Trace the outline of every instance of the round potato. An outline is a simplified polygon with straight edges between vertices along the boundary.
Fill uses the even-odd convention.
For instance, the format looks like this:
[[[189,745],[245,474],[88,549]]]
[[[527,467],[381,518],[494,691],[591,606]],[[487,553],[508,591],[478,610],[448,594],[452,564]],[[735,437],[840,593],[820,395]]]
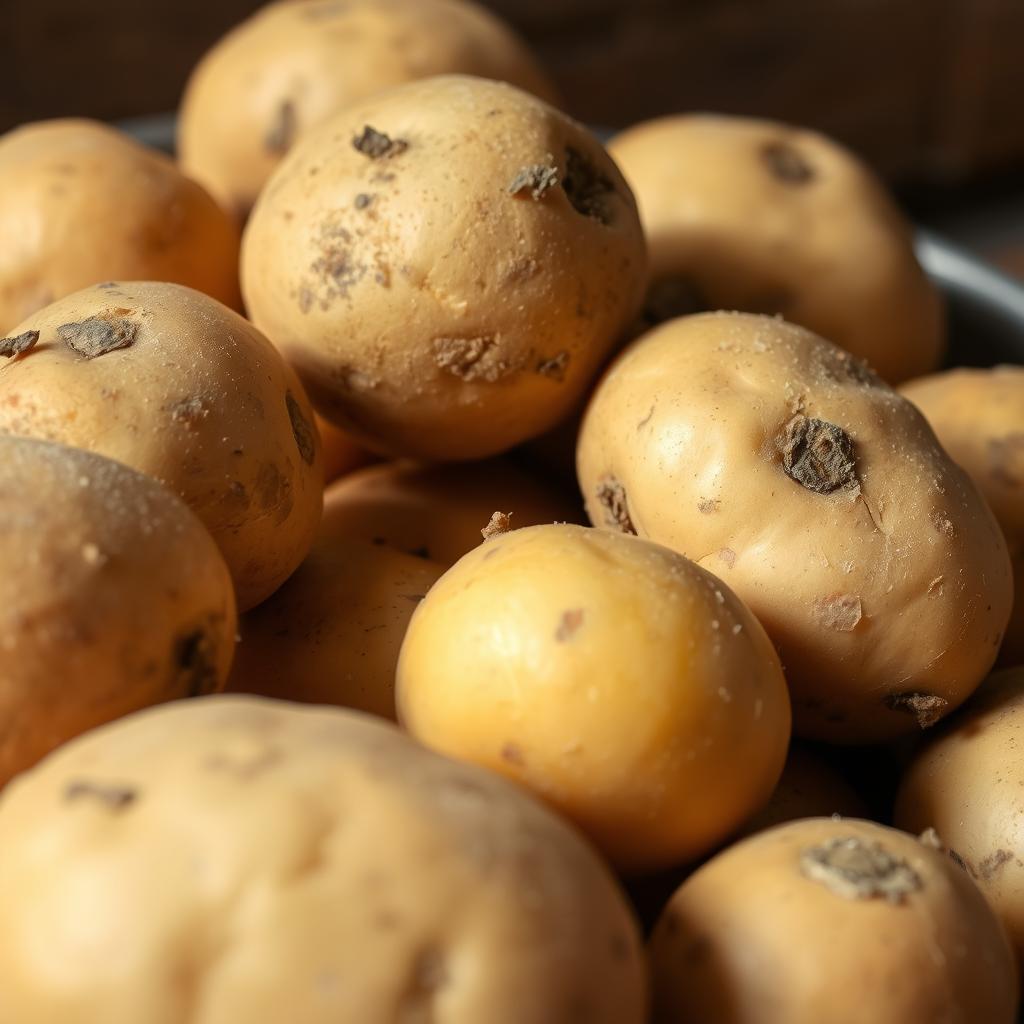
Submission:
[[[545,103],[511,86],[464,76],[442,76],[407,84],[351,106],[303,139],[278,169],[254,210],[243,240],[243,288],[252,319],[284,351],[300,373],[319,412],[373,451],[441,460],[465,460],[490,456],[543,432],[569,414],[639,307],[646,279],[646,250],[631,193],[599,142],[580,126]]]
[[[889,739],[930,724],[966,699],[992,666],[1005,629],[1013,596],[1010,561],[996,521],[968,477],[948,458],[919,412],[850,355],[803,329],[769,317],[719,312],[680,318],[651,331],[623,353],[598,388],[585,416],[578,452],[578,474],[592,522],[609,529],[636,533],[682,552],[721,577],[749,605],[779,649],[793,699],[794,729],[800,736],[837,742],[868,742]]]
[[[0,332],[5,332],[41,308],[84,287],[109,279],[171,281],[194,287],[235,308],[241,308],[238,278],[239,230],[233,221],[198,184],[181,174],[171,160],[110,127],[86,120],[57,120],[23,126],[0,137],[0,275]]]
[[[609,148],[635,193],[651,254],[651,282],[645,313],[654,322],[696,311],[722,309],[781,315],[816,332],[866,360],[892,383],[936,369],[943,353],[945,328],[941,298],[914,256],[912,229],[873,172],[850,152],[815,132],[768,121],[712,115],[686,115],[662,118],[633,127],[612,140]]]
[[[789,737],[789,701],[777,655],[755,618],[722,583],[673,551],[634,538],[572,525],[549,525],[517,530],[495,537],[461,559],[435,585],[413,614],[400,655],[397,676],[399,719],[423,743],[446,754],[483,765],[522,782],[583,828],[614,863],[629,871],[654,870],[701,856],[730,833],[769,797],[782,769]]]
[[[168,705],[83,736],[11,786],[0,801],[0,1019],[23,1022],[206,1024],[393,1024],[428,1020],[438,1024],[642,1024],[646,1020],[644,967],[635,924],[612,878],[587,845],[571,829],[519,790],[491,774],[432,755],[387,724],[359,714],[249,698],[217,697]]]
[[[650,947],[654,993],[654,1024],[781,1024],[869,1021],[873,1024],[936,1024],[940,1022],[1011,1024],[1016,1020],[1017,978],[1011,952],[998,921],[968,877],[941,852],[909,835],[866,821],[809,819],[765,831],[724,851],[690,877],[673,896],[657,926]]]
[[[208,532],[182,502],[156,482],[110,460],[80,450],[0,433],[0,666],[0,787],[61,743],[93,727],[153,703],[215,691],[225,683],[234,649],[235,605],[229,573]],[[27,1020],[19,1015],[0,1012],[0,1020]]]
[[[269,176],[298,137],[348,104],[404,82],[439,74],[462,73],[506,81],[555,103],[555,90],[522,42],[508,27],[480,6],[460,0],[296,0],[267,4],[228,34],[202,59],[189,80],[179,116],[178,147],[183,168],[244,219]]]
[[[922,411],[944,448],[970,476],[989,503],[1005,535],[1014,568],[1015,590],[1014,608],[1001,651],[1001,660],[1007,664],[1024,663],[1024,366],[1003,366],[990,369],[956,369],[908,383],[900,391]]]
[[[181,286],[156,283],[113,283],[90,288],[58,301],[23,322],[4,343],[19,353],[0,363],[0,431],[46,439],[96,451],[161,480],[184,499],[211,532],[230,569],[242,611],[271,594],[299,564],[312,544],[322,507],[322,460],[312,410],[297,378],[271,344],[252,325],[211,298]]]
[[[321,439],[323,452],[324,480],[326,484],[348,474],[372,461],[373,457],[363,450],[350,438],[348,434],[319,417],[315,416],[316,427]]]

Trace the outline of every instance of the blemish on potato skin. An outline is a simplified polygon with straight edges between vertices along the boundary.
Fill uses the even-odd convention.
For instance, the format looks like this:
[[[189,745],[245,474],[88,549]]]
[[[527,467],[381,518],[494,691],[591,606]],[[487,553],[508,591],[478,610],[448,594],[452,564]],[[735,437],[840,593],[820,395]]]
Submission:
[[[840,427],[826,421],[797,414],[786,425],[775,444],[781,453],[783,469],[787,476],[807,489],[819,494],[830,494],[839,489],[849,489],[858,485],[853,444],[848,434]]]
[[[999,849],[981,860],[978,866],[978,874],[983,881],[987,882],[1000,873],[1006,864],[1014,858],[1011,851],[1004,849]]]
[[[294,439],[301,458],[308,465],[312,465],[315,459],[316,451],[316,445],[314,429],[306,417],[299,403],[290,390],[286,394],[286,405]]]
[[[297,120],[295,104],[291,99],[284,99],[278,106],[273,120],[264,138],[264,148],[273,155],[283,155],[290,149],[295,139],[297,128]]]
[[[127,311],[116,310],[104,312],[77,322],[68,323],[58,326],[56,330],[59,338],[73,351],[87,359],[93,359],[113,351],[130,347],[136,340],[139,324],[125,318],[122,313]]]
[[[891,854],[878,842],[868,843],[855,836],[833,838],[818,846],[807,848],[800,852],[799,865],[801,873],[810,880],[821,883],[837,896],[852,900],[882,898],[893,904],[903,903],[908,895],[923,888],[923,881],[908,862]]]
[[[606,475],[597,484],[595,495],[597,501],[603,511],[605,525],[624,533],[638,535],[629,513],[625,488],[614,476]]]
[[[736,553],[733,549],[725,547],[719,550],[718,553],[718,557],[727,567],[732,568],[736,560]]]
[[[357,151],[373,160],[382,159],[389,159],[398,155],[408,149],[408,141],[399,138],[393,139],[386,134],[377,130],[369,125],[365,125],[362,132],[352,138],[352,145]]]
[[[551,358],[543,360],[538,363],[536,372],[541,375],[559,381],[564,380],[565,375],[565,371],[569,363],[570,358],[569,353],[565,351],[561,351]]]
[[[582,215],[606,225],[611,222],[611,211],[608,198],[616,192],[610,180],[600,172],[588,156],[579,150],[570,146],[565,150],[565,170],[561,184],[566,195],[574,209]]]
[[[567,610],[563,612],[554,635],[555,642],[564,643],[570,640],[583,624],[585,614],[583,609],[578,608]]]
[[[921,692],[907,692],[903,693],[891,693],[885,696],[883,703],[889,710],[913,715],[921,729],[929,728],[941,719],[949,708],[949,702],[944,698],[938,695]]]
[[[495,511],[491,516],[488,522],[480,531],[484,541],[489,541],[496,537],[503,535],[511,530],[511,520],[513,513],[507,513],[499,511]]]
[[[173,692],[183,693],[190,697],[197,697],[213,692],[218,682],[216,658],[217,646],[212,622],[180,636],[175,642],[172,651],[172,666]]]
[[[698,502],[697,507],[699,512],[706,515],[716,513],[719,511],[721,503],[719,499],[715,499],[701,498]]]
[[[796,147],[785,141],[777,140],[766,143],[761,149],[760,155],[773,177],[788,185],[805,185],[814,179],[815,172]]]
[[[854,630],[863,618],[861,598],[857,595],[847,594],[835,594],[815,601],[813,608],[814,616],[819,623],[827,628],[842,632],[850,632]]]
[[[438,1018],[435,1012],[435,1001],[437,994],[450,982],[448,970],[440,950],[434,947],[427,947],[420,952],[411,966],[410,976],[397,1008],[396,1020],[410,1024],[430,1024]]]
[[[501,746],[500,756],[503,761],[518,767],[525,767],[525,757],[520,747],[513,742],[509,741]]]
[[[172,420],[191,426],[195,426],[209,415],[209,411],[200,398],[193,396],[181,399],[170,406],[169,410]]]
[[[85,780],[76,780],[68,783],[64,792],[64,799],[68,802],[74,802],[83,799],[96,800],[115,813],[122,812],[131,806],[138,798],[138,792],[130,787],[101,784]]]
[[[39,340],[40,332],[36,330],[31,330],[14,337],[0,339],[0,357],[15,358],[31,350]]]
[[[559,179],[558,168],[552,165],[530,165],[520,169],[512,180],[507,189],[508,193],[514,196],[518,196],[526,193],[534,200],[541,200],[546,193],[558,183]]]
[[[958,534],[955,525],[944,510],[935,508],[930,511],[929,518],[932,525],[938,533],[948,538],[953,538]]]

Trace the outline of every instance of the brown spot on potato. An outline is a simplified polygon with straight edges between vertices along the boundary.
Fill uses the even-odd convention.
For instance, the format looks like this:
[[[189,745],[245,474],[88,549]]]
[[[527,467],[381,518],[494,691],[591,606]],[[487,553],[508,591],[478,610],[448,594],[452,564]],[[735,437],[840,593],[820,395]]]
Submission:
[[[939,575],[931,580],[927,588],[926,594],[930,597],[942,596],[944,584],[944,575]]]
[[[488,522],[480,531],[484,541],[488,541],[507,532],[511,529],[511,518],[514,513],[507,513],[499,511],[495,511],[491,516]]]
[[[817,600],[814,604],[814,615],[818,622],[825,627],[844,632],[853,631],[862,619],[862,604],[859,596],[850,594],[835,594]]]
[[[735,564],[736,558],[736,552],[730,548],[726,547],[718,550],[718,558],[730,568]]]
[[[559,623],[554,635],[555,641],[559,643],[564,643],[571,639],[582,625],[584,620],[584,609],[578,608],[568,610],[562,613]]]
[[[403,153],[408,147],[408,141],[399,138],[393,139],[386,134],[377,130],[369,125],[365,125],[361,134],[352,137],[352,145],[356,150],[372,159],[389,159]]]
[[[294,142],[297,130],[297,121],[295,104],[289,99],[285,99],[280,102],[275,113],[274,118],[264,138],[264,147],[270,153],[276,155],[282,155],[288,151]]]
[[[965,858],[955,850],[950,847],[947,851],[949,858],[961,868],[966,873],[972,878],[976,880],[978,876],[969,860]]]
[[[909,894],[924,887],[921,878],[906,861],[891,854],[878,842],[868,843],[855,836],[833,838],[821,845],[807,848],[800,852],[799,864],[801,872],[806,878],[824,885],[833,893],[845,899],[862,900],[881,898],[892,904],[901,904]]]
[[[78,322],[64,324],[57,327],[57,335],[70,349],[87,359],[92,359],[116,350],[129,347],[135,342],[138,330],[138,324],[125,318],[119,311],[108,311]]]
[[[930,522],[937,532],[948,538],[954,538],[957,533],[956,526],[944,510],[933,508],[929,514]]]
[[[921,692],[889,693],[884,699],[885,706],[890,710],[911,715],[915,717],[920,728],[924,729],[933,725],[941,719],[948,709],[950,703],[944,698],[937,695]]]
[[[828,494],[840,489],[852,488],[858,484],[852,440],[841,427],[826,421],[797,414],[788,422],[776,443],[782,455],[782,465],[786,475],[807,489],[819,494]]]
[[[978,874],[983,881],[989,881],[1002,870],[1006,863],[1013,859],[1013,855],[1011,851],[1004,849],[999,849],[986,857],[978,864]]]
[[[699,512],[703,514],[713,514],[719,511],[721,503],[719,499],[715,499],[701,498],[698,502],[697,507]]]
[[[305,415],[299,403],[290,391],[286,393],[286,406],[294,439],[301,458],[308,465],[312,465],[315,459],[316,447],[314,428]]]
[[[496,382],[513,371],[513,367],[502,358],[495,338],[488,335],[468,338],[446,337],[434,338],[432,345],[434,361],[438,368],[466,382],[484,381],[490,383]]]
[[[357,210],[362,210],[368,207],[372,201],[372,195],[365,193],[360,193],[355,196],[354,205]]]
[[[435,1009],[436,995],[449,983],[449,975],[441,952],[433,947],[428,947],[421,951],[412,963],[409,977],[397,1007],[396,1024],[434,1024],[439,1019]]]
[[[261,464],[253,489],[253,497],[258,506],[265,511],[282,508],[289,512],[293,506],[290,484],[275,463],[268,461]]]
[[[172,665],[173,690],[177,693],[184,693],[191,697],[196,697],[213,692],[217,685],[216,644],[211,623],[209,623],[179,637],[174,644],[171,657]]]
[[[500,755],[501,759],[518,767],[525,767],[525,758],[521,749],[518,745],[510,741],[504,743],[500,751]]]
[[[564,381],[565,371],[570,359],[569,353],[565,351],[561,351],[551,358],[540,361],[537,366],[537,373],[543,376],[559,381]]]
[[[611,219],[609,196],[615,192],[614,187],[610,180],[599,171],[589,157],[573,147],[567,147],[565,154],[565,172],[562,181],[562,187],[573,208],[582,215],[607,225]]]
[[[0,357],[13,358],[31,350],[39,340],[40,332],[36,330],[31,330],[14,337],[0,339]]]
[[[111,811],[117,813],[125,810],[133,804],[138,798],[138,792],[130,787],[96,783],[88,780],[76,780],[68,783],[64,792],[64,799],[69,802],[74,802],[82,799],[95,800]]]
[[[811,181],[815,176],[814,170],[799,151],[792,144],[779,140],[766,143],[760,151],[761,157],[771,173],[777,180],[789,185],[803,185]]]
[[[613,476],[607,475],[598,481],[595,496],[604,514],[604,521],[605,525],[624,533],[636,535],[637,531],[629,514],[626,491],[622,484]]]
[[[540,200],[552,188],[559,183],[558,168],[551,165],[530,165],[520,169],[506,190],[515,197],[527,192],[535,200]]]

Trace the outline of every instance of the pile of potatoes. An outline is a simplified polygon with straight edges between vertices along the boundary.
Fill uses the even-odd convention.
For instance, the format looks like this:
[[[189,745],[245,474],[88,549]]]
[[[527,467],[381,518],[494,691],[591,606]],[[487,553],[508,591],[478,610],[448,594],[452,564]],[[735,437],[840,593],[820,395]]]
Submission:
[[[834,142],[796,127],[735,117],[680,115],[629,128],[606,145],[559,109],[556,88],[515,33],[467,0],[278,0],[230,33],[201,62],[184,91],[177,163],[106,126],[76,119],[22,126],[0,139],[0,1022],[329,1024],[1013,1024],[1024,957],[1024,836],[1017,751],[1024,733],[1024,366],[946,370],[943,301],[915,258],[912,230],[872,171]]]

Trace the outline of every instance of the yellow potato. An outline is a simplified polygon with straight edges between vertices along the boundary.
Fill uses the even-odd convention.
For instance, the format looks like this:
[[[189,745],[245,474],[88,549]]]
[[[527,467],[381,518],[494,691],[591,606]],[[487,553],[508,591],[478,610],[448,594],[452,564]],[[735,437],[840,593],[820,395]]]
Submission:
[[[399,719],[422,743],[449,755],[484,765],[525,784],[584,829],[613,862],[627,870],[653,870],[701,856],[729,834],[767,800],[783,767],[789,735],[789,702],[777,655],[755,618],[725,585],[681,556],[650,542],[577,526],[551,525],[516,530],[493,538],[464,557],[437,582],[413,615],[400,655],[397,678]]]
[[[588,408],[578,446],[578,476],[592,522],[608,529],[632,532],[678,550],[722,578],[756,614],[779,650],[793,699],[794,729],[800,736],[837,742],[869,742],[892,738],[932,723],[966,699],[990,668],[1001,643],[1012,601],[1011,566],[999,527],[968,476],[953,463],[917,410],[851,356],[805,330],[770,317],[719,313],[679,318],[649,332],[626,350],[606,374]]]

